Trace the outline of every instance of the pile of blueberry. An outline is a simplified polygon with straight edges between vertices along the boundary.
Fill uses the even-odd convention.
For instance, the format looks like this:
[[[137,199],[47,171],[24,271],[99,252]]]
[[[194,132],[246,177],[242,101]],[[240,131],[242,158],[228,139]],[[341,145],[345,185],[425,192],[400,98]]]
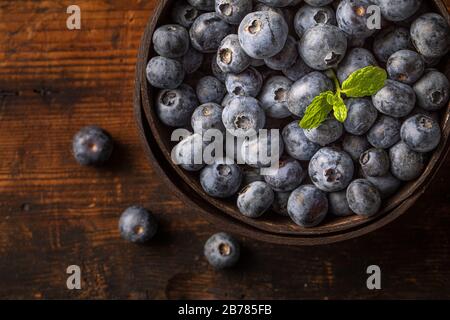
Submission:
[[[173,128],[188,128],[193,134],[175,146],[177,158],[192,160],[200,150],[192,147],[205,131],[212,128],[239,136],[278,124],[281,134],[279,168],[275,174],[262,176],[259,169],[266,164],[240,165],[218,160],[212,164],[180,164],[187,171],[198,171],[202,189],[212,197],[235,199],[238,209],[245,217],[256,218],[271,210],[289,217],[302,228],[318,226],[327,215],[341,216],[358,215],[369,218],[378,213],[383,199],[393,196],[404,182],[414,180],[422,174],[430,152],[438,146],[441,136],[438,111],[446,107],[450,97],[450,84],[446,76],[435,68],[450,50],[450,30],[446,20],[437,13],[431,13],[428,1],[414,0],[303,0],[189,0],[175,2],[172,11],[173,24],[158,26],[153,35],[153,47],[157,55],[148,62],[146,73],[149,83],[159,90],[155,98],[155,111],[162,123]],[[371,97],[344,99],[348,113],[345,122],[339,122],[332,114],[316,128],[302,129],[299,123],[314,98],[326,91],[336,91],[335,84],[328,75],[332,69],[341,85],[353,72],[369,66],[378,66],[386,69],[389,78],[384,87]],[[244,142],[242,148],[256,154],[263,143],[270,145],[272,139],[268,138]],[[381,11],[381,29],[374,28],[368,21],[373,15],[373,4]]]

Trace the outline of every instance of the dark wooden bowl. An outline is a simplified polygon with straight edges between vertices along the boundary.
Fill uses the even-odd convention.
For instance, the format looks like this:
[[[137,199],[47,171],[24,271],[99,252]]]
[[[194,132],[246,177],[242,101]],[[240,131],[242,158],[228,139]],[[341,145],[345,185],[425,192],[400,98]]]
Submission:
[[[254,238],[269,242],[296,245],[310,245],[330,243],[352,238],[372,231],[388,223],[407,211],[424,191],[434,176],[447,154],[450,129],[449,119],[450,105],[441,114],[443,133],[441,142],[438,148],[434,151],[424,172],[417,180],[405,184],[396,195],[384,202],[381,212],[373,218],[366,219],[356,215],[342,218],[329,217],[319,226],[315,228],[303,228],[291,222],[289,218],[269,213],[258,219],[247,218],[238,212],[235,202],[236,198],[221,200],[213,198],[206,194],[199,184],[198,173],[186,172],[172,162],[170,154],[174,144],[170,139],[171,129],[162,124],[153,110],[155,89],[150,86],[146,80],[145,72],[146,64],[155,54],[152,48],[152,34],[157,26],[170,22],[170,14],[171,0],[161,0],[147,26],[143,36],[137,62],[135,100],[134,105],[139,131],[147,154],[153,166],[186,204],[212,222],[218,224],[221,228]],[[434,0],[435,10],[440,12],[450,23],[450,17],[442,1]],[[447,77],[450,73],[450,60],[447,56],[440,67],[441,70],[445,68]]]

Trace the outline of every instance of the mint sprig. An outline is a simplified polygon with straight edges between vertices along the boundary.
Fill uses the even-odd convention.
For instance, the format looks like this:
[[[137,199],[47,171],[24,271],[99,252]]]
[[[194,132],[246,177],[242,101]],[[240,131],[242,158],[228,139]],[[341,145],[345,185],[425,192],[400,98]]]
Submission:
[[[336,87],[336,94],[330,91],[322,92],[319,96],[315,97],[311,103],[307,108],[304,116],[300,122],[300,126],[305,129],[312,129],[318,127],[323,121],[327,119],[329,113],[333,110],[334,117],[340,122],[344,122],[347,117],[347,108],[342,97],[343,93],[346,97],[353,98],[359,98],[372,95],[378,92],[385,84],[387,78],[387,74],[385,70],[376,66],[368,66],[352,73],[343,83],[341,87],[337,78],[333,71],[328,72],[328,76],[333,79]]]

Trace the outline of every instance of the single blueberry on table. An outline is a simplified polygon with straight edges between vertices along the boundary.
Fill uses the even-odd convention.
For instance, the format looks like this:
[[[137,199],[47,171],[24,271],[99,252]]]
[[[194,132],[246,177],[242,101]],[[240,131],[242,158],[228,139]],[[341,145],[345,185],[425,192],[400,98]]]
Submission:
[[[426,158],[424,154],[416,152],[410,149],[407,144],[402,141],[390,148],[389,152],[391,172],[394,176],[400,180],[405,181],[409,181],[413,180],[417,178],[421,175],[423,171],[425,166],[425,162]]]
[[[291,192],[274,192],[274,200],[272,206],[272,210],[276,213],[283,216],[287,216],[289,215],[287,209],[288,200],[291,194]]]
[[[209,102],[216,103],[221,103],[226,93],[226,89],[224,84],[220,80],[213,76],[206,76],[199,79],[197,83],[196,92],[198,99],[202,105]]]
[[[450,51],[450,28],[445,18],[438,14],[434,13],[428,13],[419,17],[412,23],[410,31],[412,42],[419,53],[428,58],[437,58],[445,56]]]
[[[272,135],[272,131],[268,131],[264,134],[260,133],[249,138],[245,139],[241,146],[241,155],[244,162],[250,166],[259,168],[272,166],[271,165],[272,162],[277,162],[280,158],[283,153],[284,149],[284,144],[281,135]]]
[[[386,80],[385,86],[375,94],[372,98],[373,104],[378,111],[388,116],[400,118],[405,116],[409,114],[414,108],[416,101],[416,95],[413,89],[408,85],[397,81],[391,80]]]
[[[225,128],[222,122],[222,114],[223,108],[219,105],[215,103],[206,103],[196,108],[192,114],[191,121],[191,125],[195,133],[200,133],[198,134],[204,135],[206,131],[211,129],[215,129],[225,133]]]
[[[189,48],[189,35],[187,31],[183,26],[175,24],[170,24],[161,26],[155,30],[152,39],[154,49],[158,54],[167,58],[177,58],[181,57],[186,54]]]
[[[151,58],[147,65],[146,70],[146,75],[147,79],[151,85],[157,88],[164,89],[174,89],[181,85],[185,76],[185,72],[182,64],[178,61],[173,59],[167,58],[160,56],[155,57]]]
[[[190,74],[193,73],[199,69],[202,65],[204,57],[204,55],[200,52],[191,47],[190,46],[187,52],[180,60],[182,64],[186,74]]]
[[[351,210],[355,213],[360,216],[367,217],[371,217],[378,213],[381,206],[381,197],[379,192],[375,186],[366,179],[357,179],[352,182],[348,187],[346,193],[348,204]]]
[[[189,85],[183,84],[176,89],[170,89],[160,90],[157,95],[155,104],[156,112],[159,118],[165,125],[173,127],[182,127],[188,125],[193,111],[199,104],[194,90]]]
[[[241,73],[250,66],[252,60],[251,59],[240,46],[238,36],[235,34],[230,34],[223,39],[218,49],[217,60],[217,64],[222,71],[226,73]]]
[[[300,186],[306,174],[301,165],[298,161],[292,158],[288,157],[282,157],[279,162],[279,168],[274,170],[270,174],[263,176],[266,182],[274,191],[279,192],[286,192],[291,191],[295,189]]]
[[[297,12],[294,18],[294,29],[300,39],[306,30],[318,24],[327,24],[336,25],[336,18],[334,10],[330,7],[326,6],[322,7],[314,7],[307,4],[303,4]]]
[[[288,108],[287,101],[288,93],[292,85],[292,81],[285,77],[281,76],[273,76],[268,79],[263,86],[259,95],[258,99],[267,116],[274,118],[279,119],[285,118],[291,115],[291,113]]]
[[[386,175],[378,177],[371,177],[367,176],[363,176],[376,187],[380,193],[382,199],[386,199],[395,194],[401,186],[402,182],[398,179],[394,177],[389,171]]]
[[[308,66],[316,70],[325,70],[336,67],[342,60],[345,56],[347,49],[347,38],[344,32],[337,27],[332,25],[323,24],[319,24],[305,31],[298,45],[298,50],[300,55]]]
[[[377,177],[379,176],[383,176],[387,174],[389,170],[390,162],[387,152],[383,149],[372,148],[362,153],[359,160],[362,170],[366,176],[373,176]]]
[[[314,227],[320,224],[326,217],[328,210],[328,200],[326,194],[314,186],[312,185],[303,185],[292,192],[288,200],[287,210],[290,217],[297,225],[308,228],[309,227]]]
[[[242,137],[255,135],[258,131],[264,127],[266,120],[264,111],[260,106],[258,101],[254,97],[240,96],[235,96],[224,108],[222,114],[222,120],[224,125],[228,132],[235,136],[238,136]]]
[[[74,156],[78,163],[82,165],[101,165],[109,159],[113,150],[113,140],[109,133],[97,126],[87,126],[78,131],[73,138],[72,147]]]
[[[271,207],[274,200],[274,192],[267,183],[259,181],[255,181],[244,187],[240,192],[237,199],[237,206],[240,212],[245,216],[251,218],[257,218],[261,216]]]
[[[332,148],[326,147],[319,150],[312,158],[309,164],[309,175],[313,183],[321,190],[328,192],[334,192],[344,190],[348,185],[352,179],[354,174],[354,165],[350,156],[345,152]]]
[[[250,67],[240,73],[236,74],[232,73],[227,73],[225,83],[227,91],[231,94],[238,96],[247,96],[256,97],[259,93],[262,87],[263,83],[263,77],[254,67]]]
[[[385,149],[389,148],[395,144],[400,140],[400,133],[401,123],[399,119],[394,118],[387,116],[381,115],[376,122],[369,131],[367,135],[367,138],[369,142],[373,147]]]
[[[154,237],[157,231],[158,227],[158,223],[153,214],[148,211],[144,208],[139,206],[132,206],[128,208],[121,214],[119,222],[119,230],[122,238],[128,241],[135,243],[144,243],[148,241]]]
[[[421,5],[422,0],[401,0],[403,1],[395,0],[372,0],[372,3],[376,5],[380,8],[382,16],[389,21],[398,22],[403,21],[414,15]]]
[[[291,88],[288,95],[288,107],[291,113],[299,117],[303,117],[307,108],[314,98],[322,93],[322,92],[334,90],[334,86],[332,81],[326,76],[320,72],[316,71],[309,73],[294,83]]]
[[[244,18],[239,26],[238,33],[240,43],[245,52],[251,57],[257,59],[263,59],[271,57],[275,55],[281,51],[285,45],[288,34],[288,26],[282,15],[271,11],[256,11],[258,12],[253,12],[244,17]]]
[[[177,144],[174,148],[172,154],[172,158],[175,163],[179,165],[184,169],[188,171],[197,171],[201,170],[204,166],[203,157],[203,150],[206,145],[203,141],[202,135],[198,133],[195,133],[186,137]]]
[[[348,53],[342,61],[338,66],[336,74],[338,79],[342,83],[354,72],[365,67],[370,66],[377,66],[378,64],[373,54],[369,50],[362,48],[352,48]]]
[[[222,233],[217,233],[210,237],[205,244],[204,249],[204,254],[206,258],[210,265],[217,269],[221,269],[228,268],[234,266],[238,262],[240,255],[240,245],[231,235],[221,232]]]
[[[189,4],[200,10],[205,11],[214,11],[215,0],[187,0]]]
[[[402,141],[407,144],[410,149],[417,152],[429,152],[435,149],[438,145],[440,141],[441,137],[441,131],[438,123],[433,119],[429,117],[424,115],[419,114],[411,117],[404,122],[401,128],[400,132]]]
[[[242,180],[242,172],[240,168],[229,159],[218,160],[202,169],[200,173],[200,182],[203,189],[210,196],[217,198],[227,198],[235,194],[239,190]]]
[[[364,98],[350,98],[345,101],[346,106],[348,110],[348,114],[346,119],[344,123],[345,130],[349,133],[356,135],[362,135],[366,133],[372,126],[375,122],[377,118],[378,114],[370,99]]]
[[[253,7],[252,0],[215,0],[215,10],[218,15],[225,21],[230,24],[234,25],[239,24],[246,15],[251,12]]]
[[[366,136],[358,136],[350,134],[346,134],[343,139],[342,144],[342,149],[349,154],[354,161],[359,161],[359,159],[362,153],[367,150],[371,147],[370,143],[368,141]]]
[[[329,118],[323,122],[317,127],[312,129],[304,129],[304,134],[310,141],[320,145],[325,146],[330,144],[338,140],[342,136],[343,132],[343,126],[340,122],[333,118]]]
[[[329,212],[334,215],[340,217],[344,217],[353,215],[353,213],[349,207],[346,195],[346,190],[341,191],[329,193],[328,196]]]
[[[302,161],[309,161],[313,156],[320,148],[319,144],[312,142],[306,137],[303,130],[299,125],[298,121],[294,119],[294,121],[285,126],[282,131],[282,135],[286,151],[289,155],[295,159]]]
[[[313,71],[310,67],[306,65],[302,58],[298,56],[294,64],[290,67],[282,70],[283,74],[291,80],[296,81],[300,79]]]
[[[391,26],[391,27],[381,30],[376,36],[373,43],[373,52],[377,58],[381,62],[386,63],[389,57],[396,52],[405,49],[412,49],[413,47],[410,40],[410,33],[408,29],[403,27]]]
[[[376,28],[369,28],[368,19],[372,16],[373,12],[369,14],[367,8],[372,5],[372,1],[366,0],[341,0],[336,11],[336,17],[338,26],[342,30],[347,34],[353,37],[362,38],[368,38],[376,32]]]
[[[199,51],[205,53],[209,53],[216,52],[223,38],[229,34],[232,33],[233,29],[231,25],[222,20],[218,14],[214,12],[208,12],[200,15],[194,22],[189,31],[190,38],[192,46]]]
[[[418,106],[426,110],[431,111],[435,111],[440,109],[447,105],[450,98],[450,83],[446,76],[442,73],[436,70],[427,70],[422,78],[415,83],[413,87],[415,94],[416,92]]]
[[[182,1],[177,1],[174,5],[174,6],[172,10],[172,17],[175,22],[185,27],[186,28],[190,28],[193,23],[195,20],[200,14],[200,12],[194,7]]]
[[[290,67],[296,62],[298,55],[297,46],[297,42],[292,36],[288,36],[285,45],[281,51],[275,55],[271,57],[264,59],[266,65],[270,68],[274,70],[278,70],[280,71]]]
[[[422,75],[425,69],[425,63],[420,54],[414,51],[408,50],[401,50],[391,55],[387,62],[387,71],[390,79],[394,80],[408,84],[412,84],[416,82]]]

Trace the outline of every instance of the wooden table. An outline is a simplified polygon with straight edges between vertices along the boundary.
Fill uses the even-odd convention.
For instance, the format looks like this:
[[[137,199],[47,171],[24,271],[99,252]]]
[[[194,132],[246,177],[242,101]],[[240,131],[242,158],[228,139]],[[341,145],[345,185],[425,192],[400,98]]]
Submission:
[[[327,299],[346,298],[450,298],[450,207],[448,159],[433,185],[407,214],[384,228],[363,237],[337,244],[317,247],[283,247],[242,238],[243,254],[239,267],[225,272],[214,272],[202,256],[203,243],[216,229],[179,201],[154,172],[143,153],[133,118],[132,103],[135,58],[143,29],[157,2],[150,0],[76,0],[82,11],[82,28],[79,32],[66,30],[66,8],[72,1],[1,0],[0,5],[0,298],[50,299],[55,298],[142,298],[146,299],[209,298],[276,298]],[[102,169],[84,168],[77,165],[71,154],[71,137],[81,126],[98,123],[114,136],[117,149],[110,164]],[[161,222],[161,232],[149,246],[134,246],[120,239],[117,228],[118,218],[122,210],[132,204],[142,204],[155,212]],[[366,267],[372,264],[380,265],[382,273],[382,290],[370,291],[366,288]],[[70,265],[80,265],[82,273],[82,290],[68,290],[66,286],[66,268]]]

